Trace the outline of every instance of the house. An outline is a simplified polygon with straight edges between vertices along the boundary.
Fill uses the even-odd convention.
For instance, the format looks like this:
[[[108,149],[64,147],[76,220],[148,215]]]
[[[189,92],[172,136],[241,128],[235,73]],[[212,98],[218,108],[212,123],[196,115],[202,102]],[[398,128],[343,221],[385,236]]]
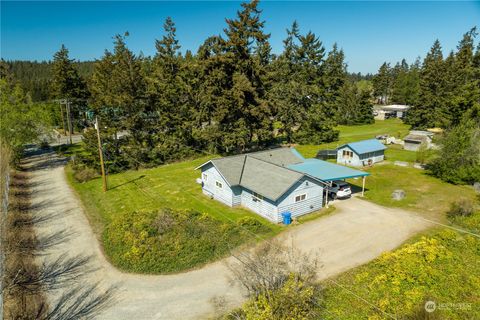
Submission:
[[[404,105],[388,105],[384,106],[376,106],[374,115],[376,120],[384,120],[393,117],[400,118],[404,118],[407,112],[410,108],[410,106]]]
[[[337,163],[354,166],[365,166],[373,164],[384,160],[384,151],[386,148],[381,142],[376,139],[371,139],[355,142],[345,144],[337,148]]]
[[[316,159],[305,159],[293,148],[286,147],[210,160],[196,168],[201,170],[201,178],[202,190],[204,194],[231,207],[242,206],[273,222],[281,222],[282,213],[288,212],[295,217],[319,210],[327,203],[325,195],[332,180],[362,177],[367,177],[368,173],[337,165]]]
[[[404,139],[404,148],[405,150],[414,151],[418,151],[422,145],[426,147],[428,149],[432,147],[432,140],[434,133],[428,131],[412,130]]]

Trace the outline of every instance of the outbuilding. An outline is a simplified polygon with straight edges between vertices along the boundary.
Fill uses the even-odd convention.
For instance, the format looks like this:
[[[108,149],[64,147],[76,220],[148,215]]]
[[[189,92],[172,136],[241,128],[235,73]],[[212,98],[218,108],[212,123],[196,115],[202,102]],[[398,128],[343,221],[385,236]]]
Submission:
[[[383,161],[385,157],[384,152],[386,148],[381,142],[376,139],[371,139],[355,142],[345,144],[337,148],[337,163],[354,166],[368,166],[378,162]]]
[[[423,146],[429,150],[432,146],[432,139],[434,134],[433,133],[428,131],[412,130],[404,139],[404,149],[406,150],[413,151],[417,151],[419,150],[421,146]]]

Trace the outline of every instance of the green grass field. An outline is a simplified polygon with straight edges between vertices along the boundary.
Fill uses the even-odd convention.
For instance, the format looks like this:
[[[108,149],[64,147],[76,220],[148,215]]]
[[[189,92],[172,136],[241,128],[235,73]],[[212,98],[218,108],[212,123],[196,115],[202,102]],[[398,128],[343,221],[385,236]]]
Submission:
[[[187,161],[170,164],[151,169],[144,169],[109,175],[108,180],[108,192],[102,193],[102,182],[100,177],[84,183],[78,183],[74,181],[70,170],[68,170],[69,181],[79,193],[87,206],[91,207],[89,211],[95,211],[102,219],[104,223],[108,223],[116,215],[123,212],[128,212],[141,210],[146,211],[167,207],[188,210],[192,209],[201,212],[205,212],[215,218],[224,222],[234,222],[243,217],[248,216],[256,219],[278,232],[280,228],[255,214],[242,208],[231,208],[207,197],[202,194],[200,185],[194,182],[201,174],[193,169],[210,159],[212,157],[202,157],[191,161]]]
[[[439,219],[445,219],[445,213],[449,208],[451,203],[463,198],[475,200],[475,192],[471,186],[454,185],[446,183],[439,179],[429,175],[427,171],[408,167],[397,166],[390,164],[376,165],[366,170],[372,175],[366,178],[366,186],[365,199],[384,206],[404,208],[410,210],[421,213],[427,216],[433,216]],[[406,197],[402,200],[398,201],[391,199],[391,193],[397,189],[403,189],[406,193]],[[361,189],[361,180],[351,179],[347,181],[357,190]]]
[[[408,134],[409,130],[409,126],[405,124],[399,119],[390,119],[382,121],[377,121],[373,124],[352,126],[346,126],[340,125],[335,128],[340,131],[339,140],[334,142],[320,145],[299,145],[296,147],[298,151],[308,158],[315,156],[319,149],[334,149],[343,144],[356,141],[375,138],[376,135],[387,134],[398,138],[402,138]],[[399,152],[392,153],[391,156],[409,157],[409,155],[407,154],[416,153],[402,150],[398,150]],[[404,151],[406,155],[402,155]]]

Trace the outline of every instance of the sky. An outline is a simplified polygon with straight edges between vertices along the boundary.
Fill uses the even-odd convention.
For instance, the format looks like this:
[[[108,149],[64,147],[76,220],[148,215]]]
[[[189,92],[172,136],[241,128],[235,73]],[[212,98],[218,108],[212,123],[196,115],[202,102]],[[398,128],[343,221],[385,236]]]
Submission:
[[[160,1],[135,2],[129,1],[79,1],[30,2],[1,0],[0,56],[5,60],[49,60],[63,43],[70,51],[70,57],[81,61],[101,58],[105,49],[112,49],[113,36],[128,31],[130,35],[127,40],[128,45],[134,52],[155,55],[155,39],[161,38],[163,21],[169,16],[173,18],[177,28],[177,36],[183,51],[189,49],[195,52],[207,37],[223,33],[226,18],[234,18],[241,3],[236,1],[178,1],[174,2]],[[480,2],[444,2],[342,1],[333,2],[321,1],[265,1],[260,3],[266,32],[271,34],[270,40],[274,53],[281,53],[287,28],[297,19],[302,33],[310,30],[318,36],[328,51],[335,42],[344,50],[349,72],[374,73],[384,61],[395,63],[403,58],[411,63],[418,57],[424,57],[435,40],[439,39],[446,54],[455,48],[464,33],[476,25],[480,28]]]

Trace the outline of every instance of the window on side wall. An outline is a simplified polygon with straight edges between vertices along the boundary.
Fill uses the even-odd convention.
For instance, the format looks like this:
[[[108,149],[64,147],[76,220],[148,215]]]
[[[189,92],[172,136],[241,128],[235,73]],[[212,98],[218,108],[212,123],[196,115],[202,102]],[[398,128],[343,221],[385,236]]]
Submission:
[[[220,181],[216,181],[216,186],[219,188],[223,188],[223,186],[221,182]]]
[[[263,200],[263,196],[257,193],[253,192],[252,196],[252,200],[255,202]]]
[[[204,181],[208,181],[208,175],[205,173],[203,173],[203,179]]]
[[[300,202],[305,200],[306,198],[306,194],[300,194],[302,195],[297,195],[295,198],[295,202]]]

